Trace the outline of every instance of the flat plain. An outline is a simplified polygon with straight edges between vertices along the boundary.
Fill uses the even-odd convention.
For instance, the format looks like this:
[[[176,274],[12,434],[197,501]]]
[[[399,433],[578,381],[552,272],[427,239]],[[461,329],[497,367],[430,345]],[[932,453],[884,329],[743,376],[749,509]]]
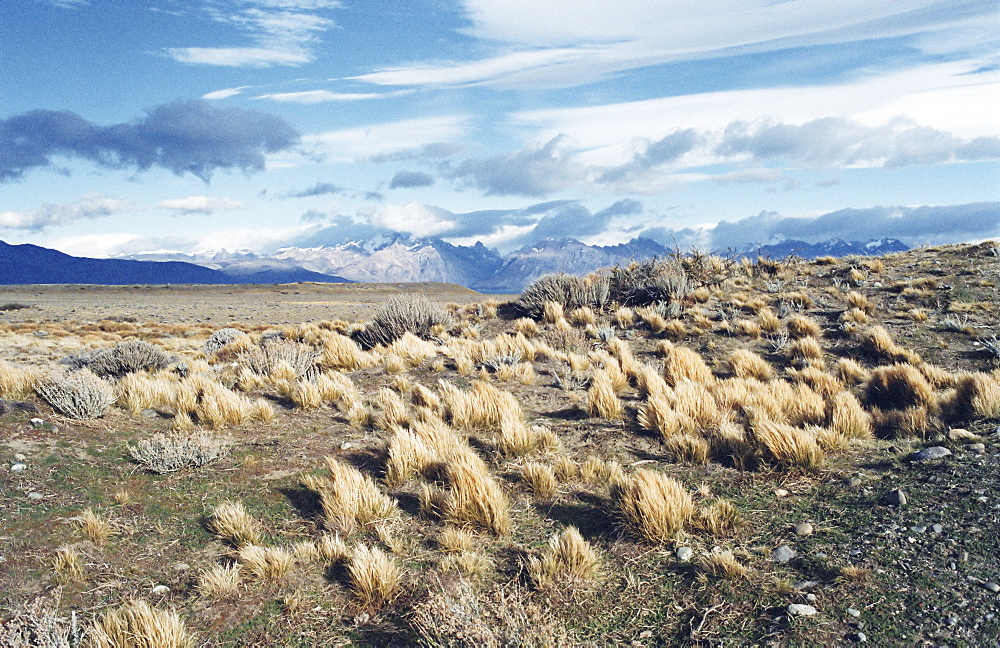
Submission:
[[[158,636],[155,646],[473,645],[992,645],[1000,636],[1000,499],[999,247],[986,243],[918,250],[882,258],[744,261],[695,254],[621,268],[579,280],[559,276],[514,296],[489,296],[436,284],[170,287],[29,286],[0,288],[0,489],[0,645],[32,645],[28,630],[70,637],[74,613],[86,645],[130,645],[124,635]],[[68,399],[79,376],[107,407]]]

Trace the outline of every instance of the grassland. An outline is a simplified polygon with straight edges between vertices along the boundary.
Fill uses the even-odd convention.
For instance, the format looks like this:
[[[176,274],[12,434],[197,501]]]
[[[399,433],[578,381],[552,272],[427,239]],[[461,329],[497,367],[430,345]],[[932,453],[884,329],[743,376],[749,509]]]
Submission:
[[[667,645],[991,645],[1000,637],[1000,597],[990,586],[1000,581],[1000,342],[998,247],[990,244],[918,250],[890,257],[740,262],[696,255],[670,261],[676,271],[652,303],[621,304],[601,295],[563,300],[486,296],[450,286],[98,287],[15,287],[0,291],[0,444],[5,454],[0,470],[0,645],[35,645],[15,633],[47,624],[49,634],[67,633],[73,614],[89,645],[120,645],[129,632],[155,637],[144,645],[295,646],[338,645]],[[60,379],[66,360],[101,375],[115,404],[95,418],[71,418],[43,381]],[[419,293],[430,316],[405,336],[371,334],[390,297]],[[952,453],[938,460],[913,461],[912,452],[939,445]]]

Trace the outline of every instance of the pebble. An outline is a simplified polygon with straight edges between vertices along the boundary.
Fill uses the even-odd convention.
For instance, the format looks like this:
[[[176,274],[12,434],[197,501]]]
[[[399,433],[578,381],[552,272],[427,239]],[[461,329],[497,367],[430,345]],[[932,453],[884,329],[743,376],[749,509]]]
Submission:
[[[907,502],[906,494],[900,489],[893,489],[885,494],[884,499],[885,503],[892,506],[905,506]]]
[[[694,552],[690,547],[683,546],[676,549],[676,556],[679,561],[685,562],[689,561],[692,557]]]
[[[857,618],[861,616],[861,611],[851,607],[849,607],[846,611],[848,615],[852,617]]]
[[[24,454],[19,453],[14,455],[13,459],[17,462],[25,462],[27,458]]]
[[[865,633],[859,631],[853,635],[854,640],[859,643],[863,643],[867,641],[867,637]]]
[[[915,533],[923,533],[926,531],[927,527],[922,525],[918,525],[910,527],[910,530]]]
[[[788,604],[787,611],[790,616],[811,616],[817,614],[817,610],[814,606],[805,604],[794,604]]]
[[[44,426],[45,422],[43,419],[37,418],[30,419],[30,423],[33,428],[37,429]]]
[[[969,444],[965,446],[966,450],[973,452],[977,454],[985,454],[986,447],[984,443],[979,442],[975,443]]]
[[[154,409],[143,409],[139,414],[144,418],[152,419],[159,417],[159,413]]]
[[[949,430],[947,434],[947,438],[952,441],[975,439],[977,436],[968,430],[960,428],[954,428],[956,429]]]
[[[167,594],[170,590],[169,586],[163,585],[158,585],[152,588],[152,594],[159,595],[163,595]]]
[[[936,534],[940,534],[943,532],[944,528],[941,524],[936,523],[931,526],[932,531]]]
[[[809,580],[807,581],[795,581],[793,584],[793,588],[797,590],[807,590],[819,584],[819,581]]]
[[[862,481],[860,478],[856,477],[851,477],[847,482],[848,486],[852,487],[856,487],[860,485]]]
[[[34,491],[27,493],[27,498],[32,501],[38,501],[44,499],[44,494]]]
[[[797,556],[797,554],[792,548],[787,545],[782,545],[773,551],[771,555],[772,560],[781,563],[786,563]]]
[[[951,455],[952,453],[948,448],[941,446],[932,446],[913,453],[908,457],[912,461],[928,461],[943,458]]]
[[[181,572],[186,571],[190,569],[190,565],[184,562],[180,562],[173,565],[173,570]]]
[[[27,468],[26,464],[22,463],[13,463],[10,468],[12,472],[23,472]]]
[[[959,622],[959,618],[953,615],[949,615],[949,616],[945,618],[945,623],[950,626],[956,626]]]
[[[988,582],[983,585],[986,589],[993,593],[1000,593],[1000,584],[993,582]]]
[[[788,497],[791,493],[785,489],[781,488],[774,490],[774,495],[777,497],[781,498]]]
[[[808,522],[802,522],[795,525],[794,530],[795,534],[801,536],[808,536],[813,534],[814,528],[812,524]]]

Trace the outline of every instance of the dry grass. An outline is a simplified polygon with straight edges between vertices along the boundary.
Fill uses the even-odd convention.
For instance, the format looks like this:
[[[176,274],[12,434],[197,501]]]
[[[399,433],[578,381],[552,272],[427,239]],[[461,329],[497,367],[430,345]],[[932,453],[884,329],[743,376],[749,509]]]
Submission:
[[[99,546],[104,544],[111,536],[116,534],[117,531],[110,521],[94,512],[92,509],[88,508],[83,511],[74,520],[85,536],[95,544]]]
[[[752,571],[740,562],[731,551],[721,551],[707,554],[699,559],[698,565],[701,570],[710,575],[721,578],[732,579],[744,579],[749,577]]]
[[[616,509],[628,527],[642,537],[656,543],[666,543],[674,539],[694,513],[694,505],[690,494],[679,481],[662,473],[645,469],[641,469],[633,475],[612,483],[610,493]]]
[[[536,497],[543,499],[550,499],[555,496],[558,483],[555,470],[549,465],[536,462],[529,462],[522,467],[520,472],[522,480],[529,486]]]
[[[693,519],[692,523],[695,528],[715,536],[722,536],[743,524],[744,520],[743,516],[731,501],[724,499],[720,499],[706,507],[700,507]]]
[[[590,388],[587,394],[587,410],[590,416],[611,420],[621,420],[624,412],[623,404],[616,394],[613,378],[607,370],[599,370],[593,374]]]
[[[686,433],[680,433],[664,439],[665,450],[677,462],[696,464],[704,464],[708,462],[710,451],[710,444],[705,438]]]
[[[239,548],[237,555],[243,567],[253,576],[264,581],[278,581],[284,579],[294,564],[295,558],[293,554],[283,547],[268,547],[255,544],[248,544]]]
[[[398,591],[402,578],[402,571],[393,558],[377,547],[359,544],[351,552],[347,568],[351,588],[361,601],[367,605],[379,605],[391,601]]]
[[[202,572],[199,576],[197,586],[199,594],[208,598],[220,598],[238,591],[241,583],[241,566],[235,563],[227,565],[216,565]]]
[[[85,569],[82,554],[71,546],[62,546],[56,550],[52,562],[52,566],[56,574],[57,581],[62,584],[81,581],[84,579]]]
[[[891,366],[879,367],[873,370],[864,389],[864,400],[867,405],[885,409],[895,409],[900,410],[912,407],[928,407],[935,403],[935,397],[933,389],[924,376],[918,369],[908,364],[897,364]]]
[[[213,510],[209,521],[209,525],[213,532],[237,548],[260,543],[262,530],[260,523],[248,513],[242,503],[227,501],[216,506]]]
[[[770,380],[775,374],[773,366],[766,360],[758,354],[751,350],[747,349],[735,349],[729,356],[727,360],[730,370],[736,377],[743,378],[753,378],[759,380]]]
[[[664,378],[670,386],[674,386],[682,380],[689,380],[695,382],[707,383],[713,381],[713,374],[700,354],[693,350],[686,347],[673,345],[669,343],[661,343],[659,350],[665,355],[664,372]]]
[[[446,519],[456,524],[470,524],[487,529],[499,535],[507,535],[511,530],[510,501],[483,462],[473,455],[461,455],[448,461],[445,467],[445,473],[449,488],[443,504],[443,513]]]
[[[797,314],[790,317],[786,323],[786,327],[790,335],[795,338],[814,337],[820,337],[822,334],[822,327],[813,319],[807,315]]]
[[[37,369],[32,367],[24,367],[0,360],[0,398],[20,398],[29,394],[34,390],[35,384],[41,376],[41,372]]]
[[[529,558],[527,569],[530,579],[540,589],[548,589],[560,583],[568,581],[585,581],[593,578],[600,563],[600,558],[596,551],[581,535],[575,527],[569,526],[560,533],[554,534],[549,540],[548,544],[538,557],[534,556]]]
[[[768,459],[782,466],[815,469],[824,464],[824,454],[816,440],[807,430],[764,419],[759,419],[752,422],[751,429],[753,437],[758,443]]]
[[[194,648],[197,639],[188,632],[184,623],[175,611],[155,608],[140,600],[132,600],[121,607],[107,611],[94,621],[87,634],[87,645],[93,648]]]
[[[349,534],[366,525],[395,517],[399,514],[399,508],[395,500],[382,492],[375,481],[355,468],[335,458],[326,457],[327,476],[323,479],[310,475],[305,475],[301,480],[303,486],[319,495],[326,525],[332,531]]]

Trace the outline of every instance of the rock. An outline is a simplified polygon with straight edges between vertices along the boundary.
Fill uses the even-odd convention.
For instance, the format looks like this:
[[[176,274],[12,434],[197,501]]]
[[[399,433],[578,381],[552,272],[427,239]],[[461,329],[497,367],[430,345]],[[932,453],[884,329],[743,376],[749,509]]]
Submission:
[[[849,615],[854,618],[857,618],[861,616],[861,611],[851,607],[849,607],[846,611],[848,615]]]
[[[883,496],[883,500],[887,505],[894,506],[906,506],[907,500],[905,493],[900,489],[894,489],[889,491]]]
[[[788,605],[787,610],[788,616],[811,616],[817,614],[817,610],[814,606],[805,604],[793,604]]]
[[[813,593],[810,593],[806,594],[806,599],[809,603],[813,603],[817,600],[817,596]]]
[[[19,463],[13,463],[9,469],[13,472],[23,472],[27,468],[26,464],[17,462]]]
[[[925,532],[927,527],[922,525],[917,525],[910,527],[910,530],[915,533],[923,533]]]
[[[26,456],[23,454],[18,453],[13,456],[15,462],[22,462],[22,463],[26,461]]]
[[[945,618],[945,623],[949,626],[956,626],[959,622],[959,618],[953,615],[950,615]]]
[[[947,439],[954,442],[956,441],[976,439],[976,435],[968,430],[960,428],[954,428],[947,432]]]
[[[855,477],[851,478],[847,480],[847,485],[851,487],[855,487],[859,486],[862,482],[861,478]]]
[[[811,536],[814,532],[814,528],[812,524],[806,521],[807,522],[802,522],[795,525],[794,530],[795,534],[801,536]]]
[[[43,427],[45,424],[45,420],[38,418],[31,418],[30,421],[31,426],[36,429]]]
[[[795,581],[793,584],[793,588],[797,590],[807,590],[819,584],[819,581],[809,580],[807,581]]]
[[[984,588],[993,593],[1000,593],[1000,584],[993,582],[988,582],[984,584]]]
[[[142,409],[139,415],[144,418],[153,419],[159,417],[159,413],[154,409]]]
[[[771,555],[772,560],[781,563],[787,563],[798,555],[792,548],[787,545],[782,545],[773,551]]]
[[[694,552],[690,547],[683,546],[676,549],[676,556],[679,561],[685,562],[689,561],[692,557]]]
[[[859,631],[859,632],[853,634],[852,637],[855,641],[859,643],[863,643],[867,641],[867,637],[865,633]]]
[[[44,499],[44,494],[34,491],[27,493],[27,498],[32,501],[39,501]]]
[[[986,450],[985,444],[980,442],[965,445],[965,449],[976,454],[984,454]]]
[[[781,498],[788,497],[791,493],[785,489],[781,488],[774,490],[775,497]]]
[[[173,565],[173,570],[180,572],[186,571],[190,569],[190,565],[186,563],[180,562]]]
[[[158,585],[152,588],[152,594],[157,595],[163,595],[167,594],[170,590],[169,586],[163,585]]]
[[[939,459],[951,455],[952,453],[948,448],[941,446],[931,446],[913,453],[908,457],[912,461],[927,461]]]
[[[933,533],[937,534],[941,534],[943,531],[944,527],[940,524],[935,523],[931,527]]]

